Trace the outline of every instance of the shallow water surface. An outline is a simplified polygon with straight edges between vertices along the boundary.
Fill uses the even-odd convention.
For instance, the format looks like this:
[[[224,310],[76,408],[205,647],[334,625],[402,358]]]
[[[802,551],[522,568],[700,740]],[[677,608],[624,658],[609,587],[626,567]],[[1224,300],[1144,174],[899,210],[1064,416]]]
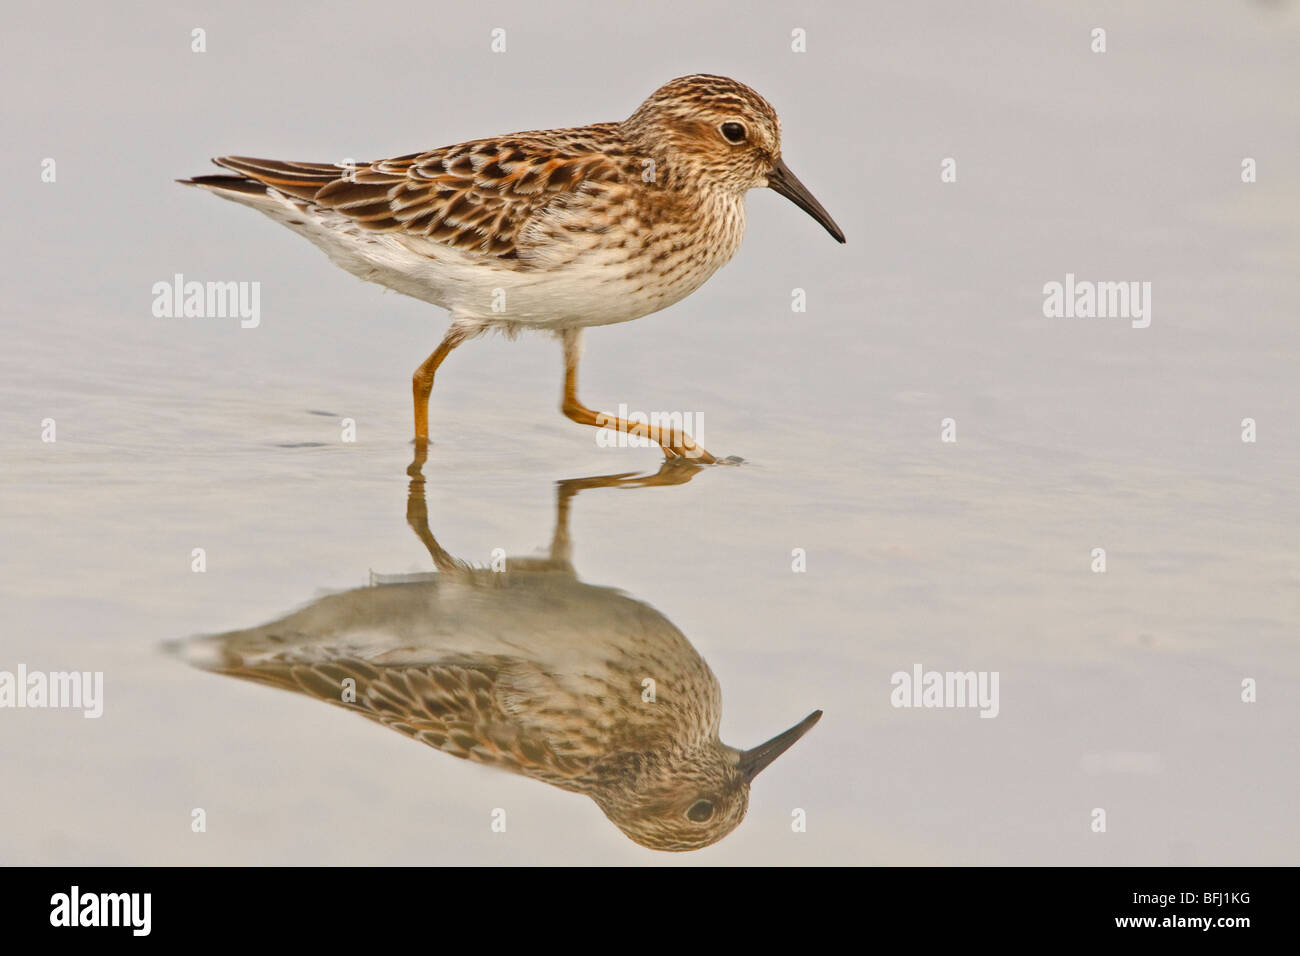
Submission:
[[[636,44],[555,60],[556,24],[507,3],[519,43],[478,96],[433,97],[416,113],[377,102],[364,83],[334,82],[327,105],[286,80],[274,37],[296,36],[295,69],[352,72],[361,9],[296,20],[262,7],[113,17],[56,6],[18,15],[6,79],[43,72],[42,50],[69,49],[60,82],[7,84],[5,168],[29,170],[46,153],[59,159],[57,183],[18,182],[6,221],[0,402],[3,436],[0,670],[104,672],[104,711],[0,709],[0,860],[11,863],[582,863],[1295,863],[1300,599],[1297,206],[1300,160],[1294,11],[1284,5],[1107,7],[1112,52],[1088,53],[1089,16],[1012,3],[976,16],[963,6],[907,5],[883,14],[809,12],[814,47],[802,61],[785,54],[788,14],[775,8],[737,25],[723,4],[691,4],[695,32],[650,18]],[[452,354],[433,390],[433,447],[413,478],[408,377],[442,332],[441,312],[345,276],[307,244],[250,211],[169,184],[221,151],[311,159],[414,148],[492,132],[623,116],[659,81],[701,67],[730,73],[764,91],[783,113],[786,158],[847,232],[842,248],[779,196],[753,195],[745,248],[701,291],[661,315],[589,333],[581,389],[589,405],[703,415],[697,439],[742,465],[661,470],[656,450],[605,447],[559,414],[560,349],[543,336],[478,340]],[[706,849],[656,854],[619,829],[631,812],[572,783],[579,772],[644,784],[688,732],[641,727],[617,760],[601,762],[621,720],[640,721],[645,675],[673,718],[711,708],[716,678],[722,742],[752,749],[821,709],[823,717],[754,780],[743,822]],[[479,23],[425,11],[375,48],[391,91],[484,67],[478,46],[444,39]],[[1152,282],[1152,324],[1044,317],[1042,287],[1066,277]],[[150,287],[173,276],[261,282],[262,320],[153,318]],[[893,707],[892,677],[922,670],[998,673],[998,709]],[[572,708],[544,739],[490,737],[469,761],[464,724],[489,704],[536,722],[551,696],[560,686]],[[331,705],[329,684],[352,674],[372,712]],[[200,15],[215,42],[202,58],[178,41]],[[623,35],[612,12],[587,11],[591,35]],[[419,724],[391,696],[424,693]],[[1259,182],[1239,182],[1241,156],[1259,159]],[[939,161],[958,157],[958,183],[938,182]],[[436,34],[441,59],[415,55]]]

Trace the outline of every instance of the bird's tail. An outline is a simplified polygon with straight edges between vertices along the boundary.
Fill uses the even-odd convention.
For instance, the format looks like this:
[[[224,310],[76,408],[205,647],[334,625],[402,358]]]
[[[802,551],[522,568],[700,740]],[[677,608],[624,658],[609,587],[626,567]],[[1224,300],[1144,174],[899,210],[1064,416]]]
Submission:
[[[265,185],[244,177],[224,175],[201,175],[186,179],[177,179],[176,182],[187,185],[206,187],[214,191],[234,193],[257,196],[265,196],[267,192]]]
[[[176,181],[183,184],[203,187],[219,193],[230,194],[228,198],[267,196],[271,190],[301,200],[313,200],[324,186],[344,176],[347,171],[344,167],[332,164],[281,161],[231,156],[214,157],[212,162],[230,171],[236,175],[222,174],[202,175]]]

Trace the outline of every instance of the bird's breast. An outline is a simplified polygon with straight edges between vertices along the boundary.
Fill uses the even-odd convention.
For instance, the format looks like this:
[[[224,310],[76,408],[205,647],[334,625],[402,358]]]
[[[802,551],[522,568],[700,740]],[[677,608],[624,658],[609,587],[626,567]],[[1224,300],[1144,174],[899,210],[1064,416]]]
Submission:
[[[670,206],[670,212],[630,209],[620,223],[608,230],[586,255],[575,259],[567,270],[556,275],[584,304],[584,324],[608,324],[633,319],[667,308],[695,292],[737,253],[743,239],[745,219],[743,198],[720,195],[699,197],[692,204]]]
[[[649,198],[631,193],[618,200],[583,208],[581,218],[573,208],[558,210],[531,232],[525,254],[517,264],[478,277],[479,282],[463,286],[452,311],[466,318],[543,328],[585,327],[627,321],[664,309],[694,292],[738,252],[746,223],[742,197],[721,193],[647,204]]]

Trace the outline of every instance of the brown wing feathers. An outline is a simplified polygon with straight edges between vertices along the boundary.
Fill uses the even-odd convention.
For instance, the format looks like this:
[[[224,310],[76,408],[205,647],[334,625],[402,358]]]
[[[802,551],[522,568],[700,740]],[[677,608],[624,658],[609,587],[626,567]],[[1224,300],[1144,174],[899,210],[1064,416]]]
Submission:
[[[312,200],[321,188],[344,173],[340,167],[328,164],[288,162],[253,158],[227,156],[214,158],[213,162],[225,168],[296,198]]]
[[[190,182],[243,192],[262,192],[269,188],[312,205],[337,211],[365,229],[422,236],[450,246],[508,259],[518,257],[516,243],[524,222],[559,194],[575,191],[584,184],[619,179],[619,169],[609,156],[586,149],[578,142],[564,142],[569,150],[557,150],[554,142],[529,144],[510,138],[503,141],[482,141],[360,165],[354,169],[328,164],[283,161],[231,156],[217,157],[213,162],[241,176],[200,176]]]

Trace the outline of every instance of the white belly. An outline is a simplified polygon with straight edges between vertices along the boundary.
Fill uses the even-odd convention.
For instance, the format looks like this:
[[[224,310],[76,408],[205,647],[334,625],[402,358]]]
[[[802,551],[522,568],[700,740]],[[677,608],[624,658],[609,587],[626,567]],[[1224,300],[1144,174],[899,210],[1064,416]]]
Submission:
[[[420,237],[363,230],[341,215],[325,210],[305,211],[284,201],[269,203],[264,200],[248,203],[316,244],[340,267],[361,278],[449,310],[456,322],[473,327],[499,326],[548,330],[604,325],[628,321],[668,307],[696,290],[736,253],[743,233],[743,204],[728,210],[729,227],[719,241],[701,242],[688,249],[663,246],[661,261],[652,262],[653,255],[632,256],[622,248],[601,246],[595,237],[573,255],[557,256],[556,264],[543,268],[521,269]]]

